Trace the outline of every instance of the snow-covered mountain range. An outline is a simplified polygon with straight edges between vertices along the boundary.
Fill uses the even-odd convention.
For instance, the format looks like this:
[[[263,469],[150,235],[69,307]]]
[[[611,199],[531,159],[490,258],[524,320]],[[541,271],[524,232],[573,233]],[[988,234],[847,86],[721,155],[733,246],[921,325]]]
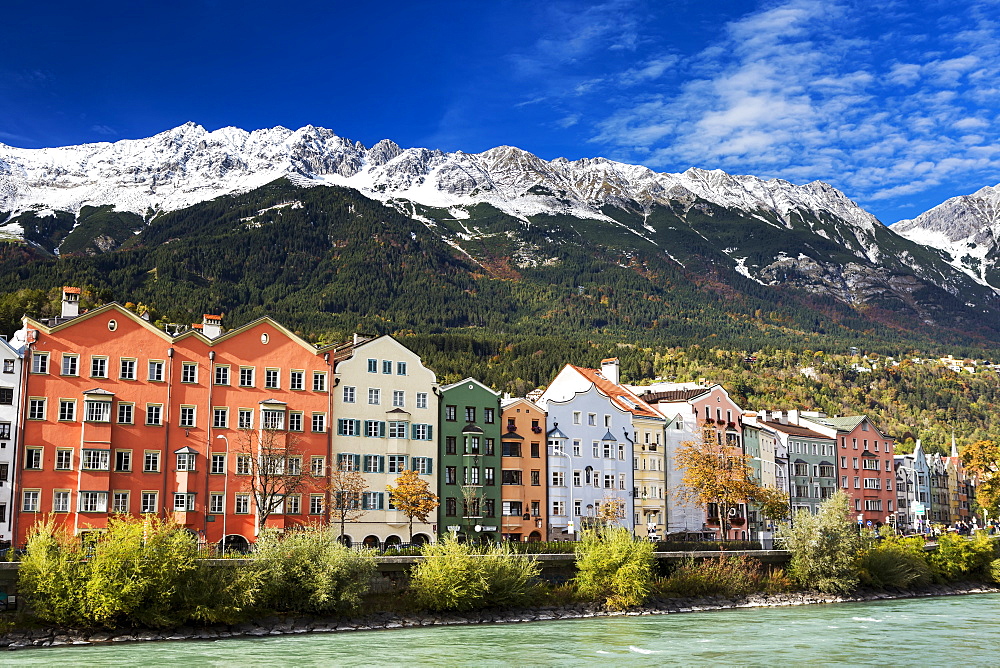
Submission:
[[[788,182],[693,169],[680,174],[658,173],[644,167],[596,159],[546,161],[519,149],[505,145],[478,154],[448,153],[420,148],[403,149],[386,139],[369,148],[312,125],[294,131],[279,127],[248,132],[230,127],[210,132],[192,122],[149,138],[46,149],[19,149],[0,144],[0,211],[14,212],[51,209],[75,212],[85,205],[110,205],[145,216],[151,211],[171,211],[229,193],[249,191],[286,174],[304,182],[352,187],[378,200],[401,198],[436,208],[487,202],[518,218],[550,212],[606,220],[601,208],[608,205],[648,206],[698,198],[723,206],[753,212],[767,212],[786,222],[794,211],[830,214],[867,230],[880,223],[834,188],[820,181],[798,186]]]

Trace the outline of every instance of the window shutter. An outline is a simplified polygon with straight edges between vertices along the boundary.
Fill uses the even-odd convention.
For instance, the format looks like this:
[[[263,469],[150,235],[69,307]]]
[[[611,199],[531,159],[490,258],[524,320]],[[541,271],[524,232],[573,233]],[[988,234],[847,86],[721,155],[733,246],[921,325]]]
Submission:
[[[338,419],[337,424],[337,434],[342,436],[344,433],[345,420],[341,418],[342,419]]]
[[[343,467],[344,458],[347,456],[343,454],[338,454],[337,457],[337,466],[338,470],[342,469]]]
[[[356,419],[354,421],[353,419],[354,426],[353,435],[358,436],[361,432],[361,421]]]
[[[355,454],[353,455],[349,455],[353,457],[355,470],[361,470],[361,455],[359,454]]]
[[[433,425],[428,424],[427,426],[426,424],[426,440],[433,440]]]
[[[385,456],[378,456],[377,472],[381,473],[385,473]]]
[[[423,459],[426,463],[426,473],[429,475],[433,474],[433,459],[429,457]]]
[[[384,510],[384,493],[378,491],[375,498],[375,509],[380,510]]]
[[[411,424],[411,439],[416,440],[417,438],[417,425],[415,424]]]
[[[378,436],[383,439],[386,435],[386,421],[378,421]]]

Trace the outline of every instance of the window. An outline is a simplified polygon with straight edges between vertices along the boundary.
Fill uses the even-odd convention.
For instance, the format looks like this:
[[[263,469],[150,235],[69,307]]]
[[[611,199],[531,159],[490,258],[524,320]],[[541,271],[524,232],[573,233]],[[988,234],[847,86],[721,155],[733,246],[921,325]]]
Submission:
[[[305,372],[301,370],[291,370],[290,375],[289,390],[304,390],[304,386]]]
[[[536,470],[532,470],[530,474],[531,486],[540,486],[540,471]]]
[[[120,379],[125,380],[136,380],[136,359],[121,358],[120,361]]]
[[[32,355],[32,373],[41,374],[48,374],[48,365],[49,353],[45,352],[34,352]]]
[[[71,470],[72,468],[73,451],[68,449],[57,449],[56,453],[55,468],[57,470]]]
[[[384,470],[384,457],[377,455],[364,455],[363,471],[366,473],[382,473]]]
[[[120,472],[130,472],[132,469],[132,452],[129,450],[117,450],[115,453],[115,471]]]
[[[393,473],[398,474],[406,470],[406,455],[388,455],[388,473],[392,474]]]
[[[392,361],[386,360],[382,360],[382,374],[392,374],[392,365],[393,367]]]
[[[445,405],[445,420],[448,421],[452,421],[452,422],[457,420],[457,407],[453,405]]]
[[[209,514],[224,514],[224,496],[222,493],[212,492],[209,497]]]
[[[393,392],[392,405],[395,407],[405,407],[405,391],[399,390],[394,390]]]
[[[808,476],[808,465],[804,463],[795,463],[793,466],[793,475],[798,476]]]
[[[253,426],[253,413],[252,409],[238,409],[238,429],[251,429]]]
[[[3,373],[14,373],[14,360],[6,359],[3,362]]]
[[[561,516],[565,515],[565,501],[552,501],[552,515]]]
[[[873,511],[882,512],[882,499],[865,499],[865,511]]]
[[[378,369],[378,360],[374,359],[367,359],[367,371],[370,373],[377,373]]]
[[[428,394],[423,392],[417,392],[416,395],[416,408],[425,409],[428,407]]]
[[[264,385],[265,389],[278,389],[280,384],[279,381],[279,369],[271,368],[267,368],[265,371],[265,378]]]
[[[214,382],[215,385],[230,385],[230,367],[227,365],[218,365],[215,367]]]
[[[148,361],[148,377],[149,381],[158,382],[163,382],[164,365],[164,361],[153,360]]]
[[[502,470],[502,474],[501,479],[502,485],[522,485],[522,472],[519,470]]]
[[[337,434],[343,436],[358,436],[360,433],[360,420],[340,418],[337,421]]]
[[[211,461],[210,470],[211,474],[224,474],[226,471],[226,455],[216,453],[211,455]]]
[[[77,376],[79,372],[78,369],[79,356],[74,354],[64,354],[62,356],[62,369],[61,371],[62,375],[71,376]]]
[[[552,471],[552,486],[558,487],[565,486],[565,473],[558,471]]]
[[[159,472],[160,468],[160,451],[144,451],[144,464],[143,471],[154,473]]]
[[[412,457],[412,462],[413,470],[417,471],[418,474],[425,475],[432,475],[432,459],[429,457]]]
[[[326,413],[313,413],[311,417],[311,431],[315,433],[322,433],[326,431]]]
[[[195,508],[195,495],[190,493],[174,493],[174,497],[173,510],[177,512],[193,511]]]
[[[110,462],[110,450],[84,449],[82,452],[82,459],[81,466],[82,470],[101,470],[105,471],[109,470]]]
[[[179,426],[187,428],[195,427],[195,413],[196,409],[195,406],[180,406],[179,422]]]
[[[39,512],[39,501],[40,491],[34,490],[25,490],[22,494],[22,512]]]
[[[863,485],[863,489],[881,489],[881,478],[864,478]]]
[[[476,420],[476,408],[467,406],[465,409],[465,421],[468,423],[474,423]]]
[[[113,499],[112,512],[117,513],[128,513],[130,510],[130,503],[129,505],[130,496],[129,492],[114,492]]]
[[[325,457],[321,456],[312,456],[310,462],[310,471],[313,476],[323,476],[325,473]]]
[[[75,414],[76,402],[72,400],[66,400],[64,399],[59,401],[59,415],[58,419],[61,421],[75,421]]]
[[[361,456],[356,454],[341,453],[337,455],[337,466],[339,471],[349,472],[360,470],[361,464]]]
[[[313,372],[312,377],[312,390],[318,392],[326,392],[326,372]]]
[[[520,443],[503,441],[502,444],[502,456],[507,457],[521,457],[521,452]]]
[[[453,485],[457,484],[457,467],[453,466],[447,466],[445,470],[445,484]]]
[[[312,494],[310,497],[310,514],[317,515],[323,514],[324,510],[324,499],[323,495],[317,494]]]
[[[88,513],[107,512],[107,492],[83,491],[79,495],[79,512]]]
[[[65,513],[70,511],[70,492],[65,490],[58,490],[53,492],[53,512],[61,512]]]
[[[404,421],[388,421],[388,437],[395,439],[406,439],[407,423]]]
[[[285,514],[301,514],[301,496],[297,494],[285,496],[284,503]]]
[[[11,422],[0,422],[0,440],[9,440],[11,437]]]
[[[97,356],[91,358],[91,377],[98,378],[107,378],[107,363],[108,361],[106,357],[95,357]]]
[[[364,434],[366,437],[381,438],[385,438],[385,427],[386,425],[384,421],[366,420],[364,424]]]
[[[249,494],[236,494],[234,498],[234,514],[249,514],[250,498]]]
[[[229,409],[226,407],[217,407],[213,409],[213,428],[217,429],[228,428],[229,425],[228,420]]]
[[[46,399],[42,398],[29,398],[28,420],[44,420],[46,411]]]
[[[373,405],[380,405],[380,388],[368,388],[368,404]]]
[[[146,409],[146,425],[162,425],[162,405],[156,404],[147,404]]]
[[[407,362],[401,362],[396,362],[396,371],[397,375],[403,376],[407,375]]]
[[[303,431],[303,414],[300,412],[290,412],[288,416],[289,420],[289,430],[298,432]]]
[[[446,444],[445,454],[456,454],[457,450],[457,441],[456,437],[452,436],[447,436],[445,446]]]
[[[486,467],[483,469],[484,477],[484,484],[488,486],[495,486],[495,467]]]
[[[0,388],[0,405],[13,405],[13,388]]]
[[[130,403],[120,403],[118,405],[118,413],[117,420],[119,424],[133,424],[134,420],[134,404]]]
[[[236,475],[250,475],[252,470],[252,459],[250,455],[242,454],[237,455],[236,464]]]
[[[495,408],[484,408],[483,413],[483,417],[484,423],[489,424],[495,424]]]
[[[572,444],[573,454],[574,457],[579,457],[582,453],[582,442],[578,439],[574,439]],[[596,455],[596,447],[595,449],[595,457]]]
[[[573,478],[573,486],[578,487],[582,486],[582,472],[578,470],[574,470],[572,478]]]
[[[142,492],[140,498],[140,513],[156,513],[158,504],[158,492],[152,491],[154,492]]]
[[[356,388],[352,386],[343,386],[343,399],[344,403],[356,403]]]
[[[197,382],[197,364],[192,362],[182,362],[181,375],[181,383],[187,383],[189,384]]]
[[[819,469],[820,477],[826,477],[831,478],[835,477],[835,471],[833,465],[820,465]]]
[[[195,454],[191,453],[176,453],[176,471],[195,471]]]
[[[42,468],[42,462],[43,448],[26,448],[25,453],[25,468],[37,470]]]
[[[457,499],[453,497],[447,497],[445,505],[445,512],[446,516],[457,516]]]
[[[592,413],[588,413],[588,420],[587,424],[590,426],[596,426],[596,414]]]
[[[280,410],[266,409],[261,410],[262,416],[262,425],[263,429],[276,430],[284,429],[284,411]]]
[[[110,422],[111,401],[85,400],[85,420],[89,422]]]
[[[255,367],[240,367],[240,375],[239,386],[244,387],[253,387],[254,383]]]
[[[876,459],[871,459],[867,458],[863,460],[863,469],[868,470],[879,470],[879,461]]]

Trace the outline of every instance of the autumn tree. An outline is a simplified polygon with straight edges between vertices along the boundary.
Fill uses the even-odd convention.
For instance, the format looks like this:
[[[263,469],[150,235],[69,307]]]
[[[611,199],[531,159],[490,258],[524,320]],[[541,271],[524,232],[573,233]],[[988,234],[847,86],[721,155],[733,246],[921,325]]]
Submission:
[[[705,509],[711,504],[716,504],[718,510],[722,537],[727,538],[730,529],[729,512],[744,503],[758,503],[764,513],[773,519],[780,519],[787,515],[788,496],[782,492],[764,487],[755,479],[749,458],[738,446],[720,441],[716,436],[715,430],[705,429],[701,439],[682,443],[676,454],[677,465],[684,470],[679,496],[683,500]]]
[[[597,509],[596,518],[602,527],[615,524],[625,518],[626,514],[626,505],[624,499],[612,493],[607,493],[601,501]]]
[[[340,541],[344,540],[346,523],[359,520],[366,512],[362,499],[363,493],[369,488],[364,476],[359,470],[347,470],[346,466],[341,465],[331,473],[328,486],[331,496],[330,514],[340,525]]]
[[[256,531],[265,526],[267,519],[282,505],[286,496],[300,492],[306,483],[306,474],[302,467],[303,457],[300,441],[295,435],[276,429],[242,429],[238,435],[237,458],[237,471],[249,474],[245,478],[244,488],[251,493],[256,512]]]
[[[996,442],[988,440],[979,440],[964,447],[961,457],[966,470],[976,477],[976,502],[987,512],[995,515],[1000,505],[1000,445]]]
[[[393,505],[409,519],[409,541],[412,542],[413,536],[413,524],[414,518],[422,522],[427,522],[429,516],[439,505],[439,498],[432,493],[426,480],[422,479],[415,470],[406,470],[396,478],[395,485],[388,485],[387,489],[391,497]]]

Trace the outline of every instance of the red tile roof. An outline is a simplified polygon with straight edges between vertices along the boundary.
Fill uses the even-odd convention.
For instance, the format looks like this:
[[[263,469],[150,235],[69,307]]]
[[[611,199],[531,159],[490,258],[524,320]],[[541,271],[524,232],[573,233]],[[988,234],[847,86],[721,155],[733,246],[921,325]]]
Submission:
[[[644,401],[628,389],[607,379],[600,370],[580,367],[573,365],[569,365],[588,380],[594,383],[598,390],[610,398],[613,404],[623,410],[638,416],[663,419],[663,416],[658,413]]]
[[[772,429],[781,431],[790,435],[805,438],[814,438],[819,439],[834,440],[833,438],[807,428],[771,421],[764,421],[763,424]]]

